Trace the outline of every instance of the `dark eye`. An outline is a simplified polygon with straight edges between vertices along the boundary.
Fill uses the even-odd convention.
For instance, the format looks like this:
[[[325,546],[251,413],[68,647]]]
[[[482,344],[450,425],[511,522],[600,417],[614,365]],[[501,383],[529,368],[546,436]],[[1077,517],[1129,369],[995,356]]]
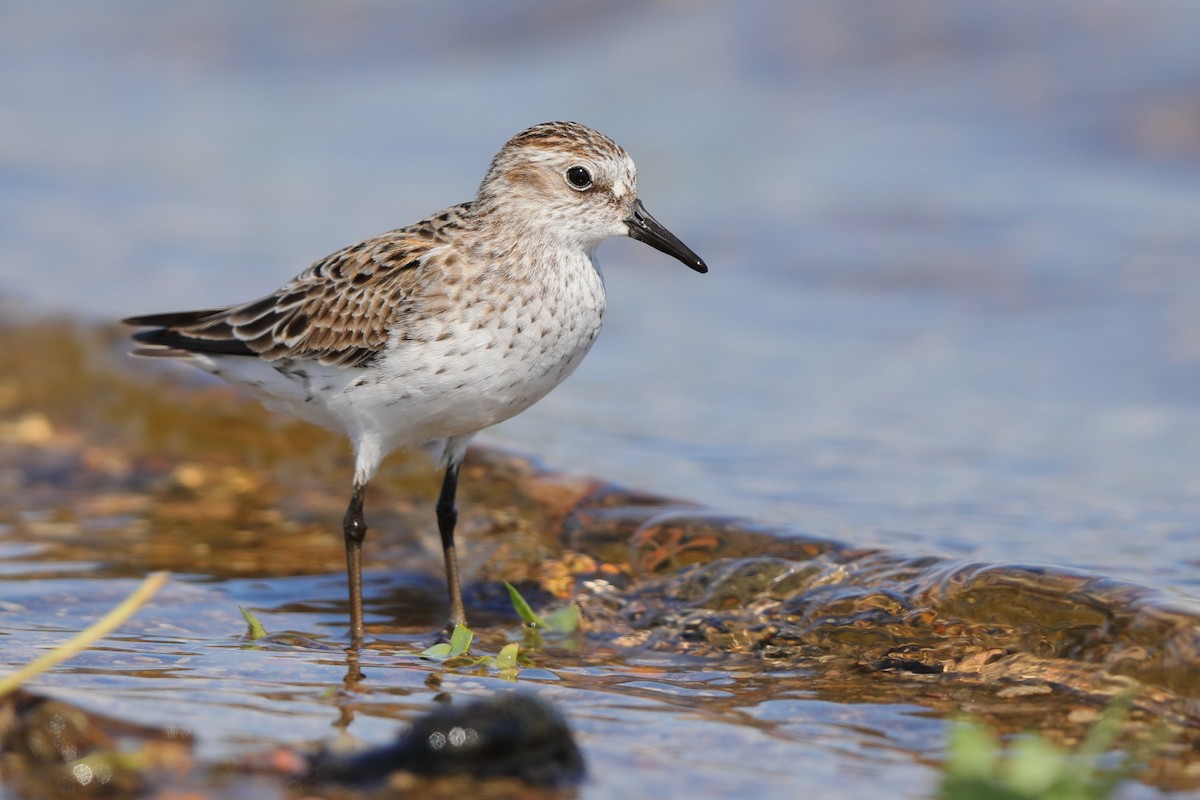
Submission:
[[[566,174],[566,178],[573,188],[580,190],[584,190],[590,188],[594,182],[591,173],[585,168],[581,166],[574,166],[567,170]]]

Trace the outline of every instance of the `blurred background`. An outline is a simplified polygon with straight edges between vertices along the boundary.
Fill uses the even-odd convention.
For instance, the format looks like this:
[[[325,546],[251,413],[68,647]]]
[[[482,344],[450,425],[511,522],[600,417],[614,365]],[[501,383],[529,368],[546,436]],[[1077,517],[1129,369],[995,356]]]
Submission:
[[[12,2],[0,10],[0,314],[59,312],[103,324],[128,314],[227,304],[265,294],[327,252],[471,197],[492,155],[510,135],[541,120],[576,119],[613,136],[636,158],[646,207],[710,263],[707,277],[631,241],[601,247],[611,306],[604,335],[577,374],[536,408],[482,437],[541,456],[553,467],[589,473],[817,533],[921,553],[1072,566],[1200,597],[1196,543],[1200,514],[1200,7],[1189,0],[973,3],[932,0],[704,2],[261,2]]]

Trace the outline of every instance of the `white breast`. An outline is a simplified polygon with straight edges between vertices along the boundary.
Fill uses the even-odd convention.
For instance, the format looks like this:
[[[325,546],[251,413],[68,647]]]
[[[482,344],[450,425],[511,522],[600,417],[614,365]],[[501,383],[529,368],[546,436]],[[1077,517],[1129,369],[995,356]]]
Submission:
[[[469,434],[514,416],[538,401],[576,369],[591,347],[601,327],[605,302],[603,283],[593,263],[589,259],[570,270],[553,270],[550,280],[531,281],[515,286],[505,283],[505,291],[492,295],[485,290],[478,298],[458,304],[460,312],[446,321],[434,341],[395,341],[379,366],[380,388],[392,404],[384,403],[385,411],[371,410],[381,429],[397,431],[393,446],[411,446],[435,439]]]

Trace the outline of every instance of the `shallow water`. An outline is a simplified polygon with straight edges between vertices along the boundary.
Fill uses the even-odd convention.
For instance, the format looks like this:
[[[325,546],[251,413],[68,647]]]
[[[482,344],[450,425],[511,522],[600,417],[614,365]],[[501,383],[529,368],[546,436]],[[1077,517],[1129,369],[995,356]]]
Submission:
[[[1172,602],[1166,594],[1080,575],[902,557],[802,536],[577,477],[548,473],[505,454],[476,449],[464,469],[463,555],[477,654],[522,637],[496,581],[522,581],[540,606],[556,602],[545,593],[575,568],[574,593],[588,622],[584,638],[531,643],[515,684],[561,706],[592,769],[582,797],[664,794],[793,796],[797,785],[843,797],[877,797],[880,784],[899,797],[926,797],[936,780],[949,714],[970,711],[1009,731],[1038,726],[1071,740],[1111,696],[1139,685],[1135,734],[1169,722],[1178,741],[1145,778],[1161,790],[1196,787],[1200,605]],[[326,486],[345,459],[328,458],[338,442],[297,423],[271,426],[266,413],[226,392],[204,395],[120,370],[96,332],[67,337],[34,328],[0,331],[6,369],[24,380],[0,384],[10,406],[0,418],[0,550],[5,558],[0,611],[4,666],[11,670],[55,646],[116,603],[148,569],[174,569],[175,579],[118,633],[33,682],[33,688],[94,713],[192,735],[196,770],[173,783],[224,797],[287,797],[288,779],[262,770],[272,750],[306,753],[318,745],[358,747],[388,742],[403,723],[450,697],[454,703],[512,689],[515,683],[485,671],[445,668],[418,656],[445,615],[430,508],[436,480],[422,459],[396,460],[369,501],[366,589],[369,647],[352,666],[344,653],[347,614],[338,539],[328,524],[342,498]],[[63,390],[63,372],[43,359],[14,356],[30,338],[43,340],[56,361],[73,361],[80,346],[110,366],[91,372],[79,396]],[[268,640],[246,641],[238,607],[253,609],[272,632]],[[1,796],[33,797],[9,761]],[[222,435],[242,438],[242,449],[232,458]],[[600,561],[563,561],[562,548]],[[312,464],[296,465],[294,451],[310,453]],[[1124,797],[1156,793],[1136,784]],[[235,429],[240,416],[254,435]]]
[[[1077,567],[1197,599],[1200,436],[1197,305],[1200,300],[1200,111],[1193,91],[1200,74],[1200,14],[1188,3],[1094,4],[760,3],[752,15],[736,5],[546,4],[531,1],[497,11],[482,3],[401,8],[388,4],[172,7],[154,3],[6,5],[0,20],[0,292],[23,308],[64,309],[87,319],[232,302],[272,289],[322,253],[469,197],[492,153],[509,134],[544,118],[577,118],[613,135],[638,159],[646,205],[711,264],[703,278],[631,242],[601,248],[611,303],[606,331],[580,371],[536,408],[483,437],[539,455],[554,465],[860,544],[884,543],[907,553]],[[697,678],[674,667],[636,679],[638,693],[570,692],[585,738],[596,758],[627,754],[624,733],[651,712],[663,721],[661,745],[636,752],[648,769],[611,774],[588,791],[600,796],[635,786],[677,790],[676,762],[693,757],[697,788],[719,794],[761,779],[763,795],[852,775],[841,796],[865,796],[883,780],[917,797],[933,773],[919,764],[940,748],[941,723],[902,705],[870,705],[868,724],[850,723],[859,708],[780,698],[748,705],[737,726],[702,701],[701,687],[740,677]],[[319,699],[343,666],[305,653],[217,658],[239,625],[236,603],[298,609],[300,630],[341,625],[337,573],[306,576],[217,540],[214,557],[192,552],[193,572],[164,595],[163,640],[131,632],[128,662],[56,673],[54,688],[90,697],[135,663],[171,676],[165,685],[122,680],[111,702],[165,722],[178,709],[162,705],[181,674],[222,710],[204,721],[203,753],[230,754],[242,741],[319,740],[337,713]],[[11,665],[92,613],[67,601],[80,594],[102,608],[165,553],[137,548],[138,533],[116,536],[118,554],[48,548],[56,530],[52,513],[35,540],[6,542],[6,601],[26,609],[8,620]],[[731,774],[695,742],[732,735],[782,773]],[[337,566],[339,541],[326,530],[340,509],[305,510],[311,564]],[[423,679],[384,663],[388,677],[365,704],[390,705]],[[285,703],[269,703],[280,658],[298,671]],[[396,723],[365,712],[351,731],[375,741]],[[124,530],[122,515],[84,515],[95,537]],[[243,553],[248,579],[211,571],[226,552]],[[400,595],[415,575],[377,578],[375,589]],[[240,679],[267,686],[231,702],[226,693]],[[335,482],[341,449],[329,443],[320,451]],[[302,480],[306,467],[283,465],[280,480]],[[750,725],[791,712],[799,723]],[[721,740],[731,763],[744,763],[743,751]]]

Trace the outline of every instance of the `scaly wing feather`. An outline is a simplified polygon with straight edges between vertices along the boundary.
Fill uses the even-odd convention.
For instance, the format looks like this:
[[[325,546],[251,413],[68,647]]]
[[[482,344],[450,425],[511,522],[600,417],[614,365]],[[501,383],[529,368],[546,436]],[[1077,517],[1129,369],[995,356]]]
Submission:
[[[425,256],[442,244],[441,228],[457,223],[465,204],[412,226],[377,236],[341,250],[317,262],[274,293],[254,301],[228,308],[139,316],[123,320],[127,324],[152,328],[133,335],[142,346],[133,351],[139,355],[185,356],[190,352],[254,356],[273,361],[285,358],[312,358],[326,365],[359,366],[367,363],[386,347],[392,329],[403,322],[403,315],[430,279]]]

